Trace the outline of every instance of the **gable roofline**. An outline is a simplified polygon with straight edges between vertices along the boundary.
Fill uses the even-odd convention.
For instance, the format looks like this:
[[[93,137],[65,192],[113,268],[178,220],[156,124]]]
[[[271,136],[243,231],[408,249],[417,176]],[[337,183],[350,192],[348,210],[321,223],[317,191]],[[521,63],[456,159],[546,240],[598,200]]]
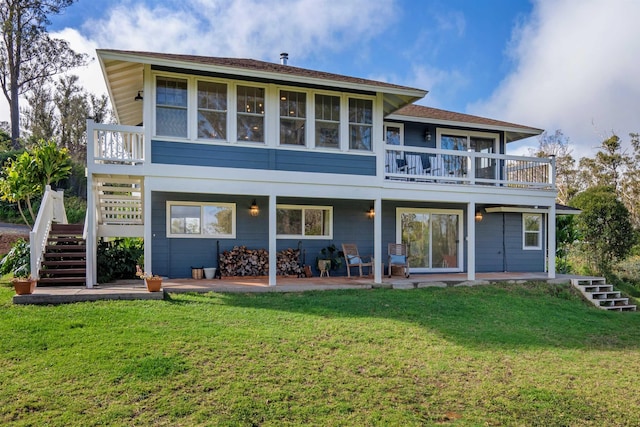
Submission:
[[[384,114],[387,114],[424,97],[429,92],[425,90],[373,80],[330,73],[251,59],[239,58],[210,57],[191,55],[105,49],[98,49],[96,52],[100,62],[110,95],[115,105],[116,115],[120,121],[119,109],[120,103],[123,109],[132,108],[128,101],[120,96],[125,97],[117,90],[122,89],[124,80],[137,80],[141,83],[141,70],[145,64],[157,67],[164,67],[182,70],[186,73],[193,71],[222,75],[232,78],[235,76],[246,79],[252,78],[284,84],[358,92],[382,93],[384,100]],[[123,69],[130,69],[130,76],[123,76]],[[126,91],[130,92],[133,85],[129,84]]]
[[[490,130],[506,132],[508,137],[506,142],[512,142],[521,139],[541,134],[545,130],[537,128],[512,123],[493,119],[429,107],[413,104],[403,107],[386,117],[386,119],[419,122],[446,126],[463,127],[482,130]]]

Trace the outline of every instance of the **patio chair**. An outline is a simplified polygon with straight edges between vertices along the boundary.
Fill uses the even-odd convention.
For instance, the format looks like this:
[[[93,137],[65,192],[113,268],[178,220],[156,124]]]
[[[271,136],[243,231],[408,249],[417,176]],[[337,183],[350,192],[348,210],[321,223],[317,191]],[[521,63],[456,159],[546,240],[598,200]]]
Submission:
[[[357,244],[344,244],[343,242],[342,247],[346,264],[348,278],[352,278],[351,277],[350,269],[354,267],[358,267],[359,271],[359,276],[363,278],[363,272],[362,267],[369,267],[369,277],[371,274],[374,261],[373,257],[366,257],[370,260],[366,263],[363,257],[359,254]]]
[[[407,244],[388,243],[388,277],[391,277],[392,273],[392,267],[394,266],[403,268],[404,275],[406,278],[410,278],[408,256],[409,248]]]

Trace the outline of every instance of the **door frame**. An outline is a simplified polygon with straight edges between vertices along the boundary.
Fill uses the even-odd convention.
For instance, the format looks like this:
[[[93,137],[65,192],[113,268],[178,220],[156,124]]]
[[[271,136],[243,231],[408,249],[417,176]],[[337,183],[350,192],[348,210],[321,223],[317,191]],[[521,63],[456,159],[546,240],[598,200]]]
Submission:
[[[402,222],[401,217],[403,213],[420,213],[458,215],[457,246],[457,267],[453,268],[435,267],[415,267],[409,269],[411,273],[464,272],[464,253],[465,248],[464,241],[464,224],[465,218],[463,209],[422,208],[406,207],[396,207],[396,243],[402,243]],[[430,240],[428,257],[431,261],[433,248],[432,242]],[[433,234],[430,232],[429,234],[431,239]],[[429,225],[431,226],[431,219]]]

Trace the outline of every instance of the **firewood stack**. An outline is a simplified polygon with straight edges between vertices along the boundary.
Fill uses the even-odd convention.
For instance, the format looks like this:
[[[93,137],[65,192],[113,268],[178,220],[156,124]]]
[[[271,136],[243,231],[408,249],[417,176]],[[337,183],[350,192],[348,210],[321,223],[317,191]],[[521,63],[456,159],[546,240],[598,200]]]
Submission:
[[[244,276],[264,276],[268,275],[268,251],[264,249],[249,249],[244,246],[235,246],[232,250],[224,251],[220,254],[219,265],[221,276],[225,277]],[[285,249],[277,254],[277,274],[282,275],[290,275],[299,276],[303,275],[303,269],[299,264],[299,259],[300,251],[293,249]]]

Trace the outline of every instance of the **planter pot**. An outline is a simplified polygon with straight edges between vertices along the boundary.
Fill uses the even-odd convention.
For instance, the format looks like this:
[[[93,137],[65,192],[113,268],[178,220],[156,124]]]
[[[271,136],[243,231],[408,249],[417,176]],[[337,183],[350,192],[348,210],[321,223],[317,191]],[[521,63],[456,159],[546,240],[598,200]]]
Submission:
[[[206,279],[214,279],[216,270],[216,268],[204,268],[204,275]]]
[[[14,286],[14,289],[17,295],[25,295],[32,294],[36,288],[37,282],[36,280],[28,279],[13,279],[12,282]]]
[[[161,290],[162,282],[162,278],[146,278],[145,281],[146,286],[148,291],[151,292],[157,292]]]
[[[320,277],[327,276],[329,276],[329,271],[331,268],[331,260],[329,259],[319,259],[317,263],[318,265],[318,269],[320,272]]]

